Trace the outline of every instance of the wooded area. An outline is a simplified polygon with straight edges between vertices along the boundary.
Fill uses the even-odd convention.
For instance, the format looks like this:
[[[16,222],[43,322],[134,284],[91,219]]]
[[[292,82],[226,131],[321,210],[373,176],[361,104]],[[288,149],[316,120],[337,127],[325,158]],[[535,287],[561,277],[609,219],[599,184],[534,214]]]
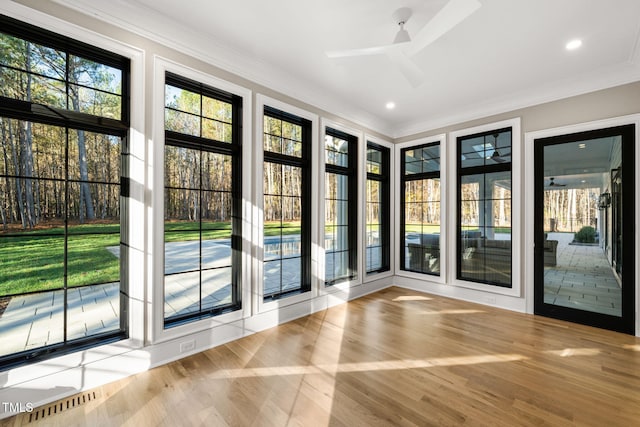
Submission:
[[[405,182],[405,201],[405,220],[406,224],[426,224],[433,225],[440,224],[440,179],[422,179],[420,180],[411,180]]]
[[[232,187],[231,156],[181,147],[165,146],[165,219],[171,221],[195,221],[204,220],[216,222],[231,222],[232,197],[231,193]]]
[[[165,174],[165,220],[173,222],[191,222],[208,221],[214,223],[230,223],[232,210],[232,155],[213,151],[204,143],[201,149],[175,146],[168,142],[165,146],[164,160]],[[170,85],[165,85],[165,129],[216,141],[227,143],[232,142],[232,107],[229,103]]]
[[[461,188],[461,225],[466,226],[499,227],[510,228],[512,215],[511,208],[511,179],[503,179],[504,173],[499,174],[475,175],[463,177]],[[484,218],[485,224],[479,224],[483,209],[486,216]]]
[[[0,118],[0,141],[2,154],[0,160],[0,213],[4,230],[32,229],[38,226],[60,226],[66,215],[71,225],[97,219],[118,222],[121,142],[119,137],[5,118]],[[0,33],[0,96],[41,104],[63,110],[68,110],[117,119],[121,117],[121,71],[86,59]]]
[[[302,126],[277,118],[265,115],[264,120],[264,152],[281,154],[298,159],[293,161],[296,165],[290,165],[265,160],[263,174],[263,208],[264,222],[302,222],[302,203],[303,197],[302,192],[303,184],[302,180],[303,174],[302,165]]]
[[[599,188],[588,188],[586,189],[564,189],[548,190],[544,192],[544,203],[545,209],[544,216],[545,220],[544,229],[547,231],[570,232],[576,232],[584,226],[591,226],[597,229],[598,205],[598,197],[601,192]]]

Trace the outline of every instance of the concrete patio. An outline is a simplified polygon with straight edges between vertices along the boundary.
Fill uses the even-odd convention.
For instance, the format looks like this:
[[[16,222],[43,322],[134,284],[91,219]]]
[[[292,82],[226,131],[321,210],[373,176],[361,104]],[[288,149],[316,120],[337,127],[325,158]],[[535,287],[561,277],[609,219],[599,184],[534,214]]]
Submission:
[[[549,239],[558,240],[557,267],[545,267],[545,302],[568,307],[619,316],[621,311],[621,290],[601,248],[597,246],[579,246],[569,245],[573,235],[568,233],[549,233]],[[62,342],[64,291],[53,291],[12,297],[0,319],[0,356]],[[109,283],[79,288],[72,288],[67,291],[68,305],[68,340],[119,329],[119,283]],[[199,249],[197,242],[177,242],[166,244],[165,289],[165,316],[169,317],[194,311],[199,309],[200,293],[197,285],[199,272],[187,272],[194,267],[192,259],[198,259]],[[231,252],[229,240],[203,241],[203,265],[213,269],[202,272],[203,308],[210,308],[231,302],[230,268],[223,266],[228,265]],[[283,271],[283,275],[295,280],[295,272]],[[265,294],[278,290],[267,285]],[[272,273],[266,271],[267,278]],[[113,255],[119,255],[115,249]]]
[[[198,271],[200,255],[200,247],[197,241],[167,243],[165,247],[164,310],[165,317],[187,314],[200,310],[200,278],[202,285],[202,309],[211,309],[231,302],[231,268],[226,266],[230,264],[231,246],[229,239],[202,241],[202,266],[208,270]],[[0,356],[63,342],[64,307],[64,291],[58,290],[11,297],[4,311],[0,316]],[[75,339],[119,329],[119,282],[76,288],[70,288],[67,292],[68,315],[67,339]],[[299,245],[294,242],[296,236],[286,236],[281,240],[273,238],[265,242],[265,259],[273,259],[281,249],[284,253],[282,277],[284,291],[293,289],[297,277],[295,258],[289,258],[299,254]],[[278,292],[280,280],[272,280],[281,273],[272,270],[275,266],[272,262],[265,270],[265,295]],[[119,258],[119,247],[106,248]]]
[[[571,245],[570,243],[573,239],[573,233],[548,233],[548,240],[558,240],[557,255],[557,265],[553,267],[545,267],[544,280],[545,287],[544,297],[545,303],[621,317],[622,290],[603,251],[600,246],[591,246]]]

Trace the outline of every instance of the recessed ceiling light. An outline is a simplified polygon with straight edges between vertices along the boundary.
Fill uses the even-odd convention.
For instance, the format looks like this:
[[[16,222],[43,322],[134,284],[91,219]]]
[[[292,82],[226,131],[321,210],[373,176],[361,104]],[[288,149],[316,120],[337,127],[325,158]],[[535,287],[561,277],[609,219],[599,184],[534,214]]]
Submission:
[[[586,180],[581,180],[581,183],[586,183]]]
[[[395,106],[396,106],[394,102],[387,102],[386,104],[386,108],[390,110],[395,108]]]
[[[567,50],[573,50],[577,49],[582,46],[582,41],[579,39],[575,39],[570,41],[565,46]]]
[[[586,144],[585,143],[581,143],[578,145],[579,149],[583,149],[586,148]]]

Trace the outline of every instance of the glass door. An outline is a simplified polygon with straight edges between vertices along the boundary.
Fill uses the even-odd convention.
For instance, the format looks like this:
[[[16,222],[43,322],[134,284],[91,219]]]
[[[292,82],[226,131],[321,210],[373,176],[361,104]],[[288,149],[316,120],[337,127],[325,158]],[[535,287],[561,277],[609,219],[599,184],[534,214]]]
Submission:
[[[630,125],[580,133],[536,139],[534,147],[535,159],[535,295],[534,310],[537,314],[628,333],[634,334],[634,280],[633,271],[623,274],[623,264],[633,265],[634,253],[634,126]]]

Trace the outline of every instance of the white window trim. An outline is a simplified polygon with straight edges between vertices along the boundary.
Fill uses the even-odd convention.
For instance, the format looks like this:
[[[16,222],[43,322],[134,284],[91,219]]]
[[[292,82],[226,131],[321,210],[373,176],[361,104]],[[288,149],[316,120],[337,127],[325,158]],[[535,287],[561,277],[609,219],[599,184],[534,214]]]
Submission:
[[[255,171],[253,184],[255,196],[253,214],[253,249],[252,253],[253,265],[253,307],[254,313],[261,313],[277,309],[311,299],[318,295],[317,267],[319,242],[318,237],[318,198],[311,197],[311,258],[311,291],[283,298],[274,301],[264,302],[263,271],[264,249],[264,217],[263,213],[264,203],[263,193],[264,149],[264,107],[268,106],[303,118],[311,121],[311,186],[312,194],[318,194],[318,180],[312,179],[318,175],[318,165],[314,158],[318,150],[319,138],[319,121],[317,115],[262,94],[256,94],[255,112],[256,122],[254,139],[255,143],[253,170]]]
[[[331,128],[348,134],[356,138],[357,143],[358,172],[355,177],[359,180],[361,176],[360,172],[365,166],[365,157],[364,136],[362,131],[342,124],[323,117],[321,119],[319,148],[316,156],[318,163],[318,200],[322,202],[319,203],[318,210],[319,219],[317,228],[318,236],[318,263],[319,295],[324,295],[348,290],[348,289],[362,284],[363,272],[359,261],[356,265],[358,270],[355,279],[338,283],[331,286],[325,286],[325,249],[324,245],[325,191],[325,137],[327,128]],[[357,215],[357,256],[359,260],[363,255],[363,248],[364,238],[363,227],[359,226],[364,220],[364,214],[361,208]],[[359,182],[358,184],[358,200],[355,206],[362,206],[364,196]]]
[[[535,140],[543,138],[602,129],[633,124],[635,125],[635,210],[636,214],[635,235],[635,254],[636,258],[635,267],[635,298],[636,336],[640,336],[640,244],[638,224],[638,214],[640,210],[640,150],[637,146],[640,142],[640,114],[629,115],[594,121],[535,131],[525,133],[525,157],[530,160],[525,166],[525,196],[524,201],[525,207],[524,224],[534,224],[534,177],[535,173],[534,156],[534,150]],[[526,313],[534,313],[534,231],[532,226],[527,226],[524,232],[525,259],[524,264],[524,281],[526,305]]]
[[[152,165],[150,169],[152,197],[149,222],[150,226],[150,259],[152,271],[149,283],[151,299],[149,313],[149,335],[151,343],[158,343],[212,328],[251,316],[251,251],[247,242],[251,241],[252,226],[251,221],[253,209],[251,201],[252,167],[252,92],[248,89],[164,58],[160,56],[154,56],[154,76],[152,97],[153,127],[150,151],[153,156]],[[165,75],[167,71],[181,76],[242,97],[242,166],[242,252],[241,273],[242,305],[241,309],[201,320],[197,320],[166,329],[164,327],[164,143]]]
[[[456,247],[456,233],[457,223],[448,228],[447,240],[453,243],[448,250],[448,282],[455,286],[515,297],[522,297],[521,252],[522,216],[521,185],[522,180],[521,139],[521,119],[518,117],[511,119],[495,122],[451,132],[448,137],[451,147],[449,158],[447,162],[449,167],[449,178],[448,193],[451,209],[449,210],[451,218],[457,218],[457,155],[457,138],[502,128],[511,127],[512,131],[512,160],[511,164],[512,182],[511,200],[512,212],[511,224],[512,228],[512,277],[511,281],[512,287],[508,288],[456,279],[456,264],[457,260]]]
[[[367,283],[393,276],[395,269],[394,243],[395,239],[395,209],[393,209],[393,202],[394,198],[393,193],[396,170],[395,165],[395,153],[394,144],[385,140],[369,134],[365,134],[364,139],[364,158],[363,167],[359,168],[360,191],[363,196],[361,199],[361,207],[360,211],[363,212],[363,218],[361,226],[363,233],[362,239],[363,253],[359,267],[363,274],[363,283]],[[388,225],[389,229],[389,249],[390,253],[389,262],[389,271],[367,274],[366,269],[366,209],[367,159],[367,144],[370,142],[382,146],[389,149],[389,169],[388,173],[389,179],[389,192],[390,196],[389,217]]]
[[[395,230],[396,240],[394,246],[396,248],[395,253],[396,263],[395,276],[411,278],[441,284],[447,283],[447,277],[449,253],[447,251],[448,209],[446,188],[448,188],[447,169],[448,171],[448,160],[447,134],[439,134],[430,137],[426,137],[397,144],[395,153],[396,163],[396,178],[397,180],[394,193],[396,217]],[[401,210],[405,206],[401,206],[402,182],[402,178],[400,174],[402,170],[402,160],[401,150],[410,147],[423,145],[436,142],[440,144],[441,167],[440,172],[440,224],[441,228],[440,235],[440,252],[441,256],[440,267],[441,271],[439,276],[402,270],[400,251],[404,250],[401,246],[402,237],[400,219],[402,217]]]

